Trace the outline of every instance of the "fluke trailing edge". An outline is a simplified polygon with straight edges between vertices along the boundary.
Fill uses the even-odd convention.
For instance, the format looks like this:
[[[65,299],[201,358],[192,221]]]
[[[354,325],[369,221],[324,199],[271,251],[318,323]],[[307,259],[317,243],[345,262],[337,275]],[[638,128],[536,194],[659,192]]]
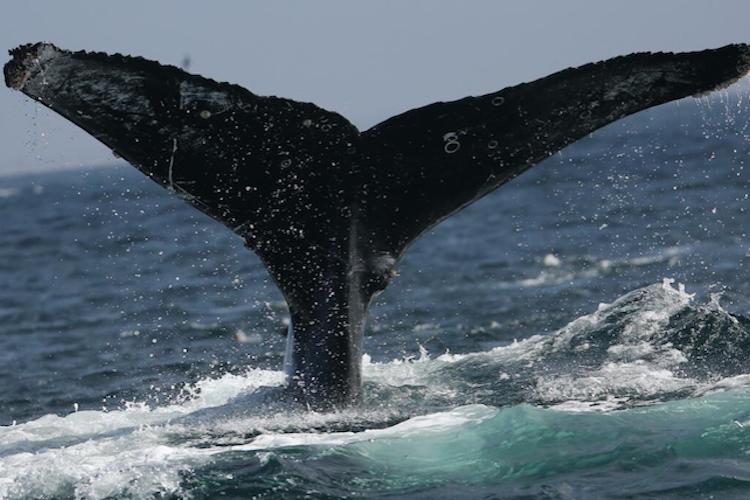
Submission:
[[[355,400],[359,391],[363,328],[371,298],[389,284],[395,264],[410,243],[430,227],[568,145],[607,124],[640,110],[687,96],[705,93],[732,83],[750,70],[750,49],[745,44],[689,53],[638,53],[562,71],[545,78],[481,96],[410,110],[361,133],[343,117],[310,104],[276,97],[262,97],[236,85],[218,82],[140,58],[62,50],[48,43],[36,43],[15,48],[4,69],[6,84],[27,94],[81,127],[151,178],[232,229],[261,257],[286,298],[292,319],[289,337],[290,387],[297,398],[316,409],[343,405]]]

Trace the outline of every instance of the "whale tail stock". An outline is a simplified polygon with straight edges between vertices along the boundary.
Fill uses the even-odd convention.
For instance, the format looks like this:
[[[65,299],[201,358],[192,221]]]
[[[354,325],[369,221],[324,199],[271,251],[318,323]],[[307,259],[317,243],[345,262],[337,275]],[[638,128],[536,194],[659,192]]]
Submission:
[[[409,244],[430,227],[568,145],[599,128],[635,112],[679,98],[706,93],[734,82],[750,69],[750,48],[743,44],[690,53],[638,53],[571,69],[486,95],[436,103],[395,116],[361,133],[343,117],[310,104],[276,97],[262,97],[236,85],[221,83],[141,58],[62,50],[49,43],[18,46],[4,69],[6,84],[37,100],[83,128],[149,177],[236,232],[260,256],[285,296],[292,316],[290,386],[298,398],[314,408],[344,405],[356,399],[361,380],[362,331],[371,298],[388,285],[395,263]]]

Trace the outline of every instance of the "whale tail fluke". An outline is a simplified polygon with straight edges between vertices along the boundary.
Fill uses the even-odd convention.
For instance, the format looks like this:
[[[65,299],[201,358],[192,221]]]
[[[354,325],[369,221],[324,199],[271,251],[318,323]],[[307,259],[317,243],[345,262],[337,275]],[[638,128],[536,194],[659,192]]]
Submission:
[[[307,192],[351,190],[348,199],[358,198],[366,215],[391,221],[388,252],[396,254],[428,227],[568,145],[611,122],[647,108],[684,97],[707,93],[736,81],[750,69],[750,48],[740,44],[692,53],[637,53],[561,71],[544,78],[482,96],[433,104],[395,116],[362,133],[340,115],[310,104],[276,97],[261,97],[237,85],[219,82],[138,57],[62,50],[47,42],[21,46],[11,51],[13,58],[5,67],[6,84],[41,102],[81,127],[144,173],[241,234],[260,240],[267,221],[290,228],[310,218],[299,213]]]
[[[358,391],[362,330],[371,297],[389,283],[394,264],[408,245],[431,226],[587,134],[627,115],[676,99],[706,93],[734,82],[750,70],[750,48],[743,44],[690,53],[639,53],[561,71],[550,76],[483,96],[433,104],[395,116],[362,133],[342,116],[311,104],[275,97],[262,97],[236,85],[221,83],[141,58],[62,50],[46,42],[17,47],[4,69],[6,84],[28,95],[81,127],[151,178],[238,233],[263,260],[286,297],[293,320],[292,361],[295,382],[304,401],[331,401],[335,404],[351,401]]]

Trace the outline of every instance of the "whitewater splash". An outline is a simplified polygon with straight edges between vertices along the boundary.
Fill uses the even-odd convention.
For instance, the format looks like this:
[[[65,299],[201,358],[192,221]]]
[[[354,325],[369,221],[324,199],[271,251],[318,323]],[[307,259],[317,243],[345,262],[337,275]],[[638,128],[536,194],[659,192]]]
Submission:
[[[549,335],[536,336],[484,352],[430,356],[423,349],[418,357],[383,363],[364,360],[365,390],[362,406],[328,414],[292,411],[276,399],[284,380],[282,372],[256,369],[197,382],[171,404],[153,407],[135,403],[115,411],[78,411],[65,416],[50,415],[25,423],[0,428],[0,498],[100,498],[169,495],[198,497],[208,480],[211,492],[263,491],[263,480],[276,485],[280,496],[332,496],[336,488],[365,492],[372,488],[412,493],[436,484],[463,484],[466,492],[479,494],[489,484],[502,484],[504,490],[533,495],[542,477],[562,496],[596,484],[595,474],[610,467],[619,470],[636,460],[659,464],[653,473],[635,469],[623,474],[641,475],[667,471],[675,475],[674,483],[660,482],[662,489],[726,476],[725,472],[677,473],[691,461],[730,461],[735,478],[750,480],[750,468],[741,462],[750,452],[750,321],[725,312],[716,298],[701,306],[681,287],[668,280],[629,293]],[[342,478],[322,478],[315,474],[321,463],[345,467]],[[574,480],[564,474],[583,470]]]

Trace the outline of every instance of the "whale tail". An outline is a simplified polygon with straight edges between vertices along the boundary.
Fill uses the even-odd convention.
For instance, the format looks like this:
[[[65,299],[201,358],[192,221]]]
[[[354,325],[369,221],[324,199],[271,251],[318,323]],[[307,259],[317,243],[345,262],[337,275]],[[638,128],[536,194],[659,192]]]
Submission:
[[[703,94],[730,84],[750,70],[750,48],[743,44],[690,53],[638,53],[562,71],[544,78],[482,96],[436,103],[395,116],[362,133],[340,115],[310,104],[276,97],[262,97],[236,85],[221,83],[141,58],[62,50],[46,42],[17,47],[4,69],[6,83],[79,125],[145,174],[234,231],[258,254],[285,295],[292,316],[291,351],[291,386],[300,398],[314,407],[344,404],[355,399],[359,389],[363,325],[371,298],[388,285],[395,263],[410,243],[430,227],[568,145],[611,122],[650,107],[687,96]]]

